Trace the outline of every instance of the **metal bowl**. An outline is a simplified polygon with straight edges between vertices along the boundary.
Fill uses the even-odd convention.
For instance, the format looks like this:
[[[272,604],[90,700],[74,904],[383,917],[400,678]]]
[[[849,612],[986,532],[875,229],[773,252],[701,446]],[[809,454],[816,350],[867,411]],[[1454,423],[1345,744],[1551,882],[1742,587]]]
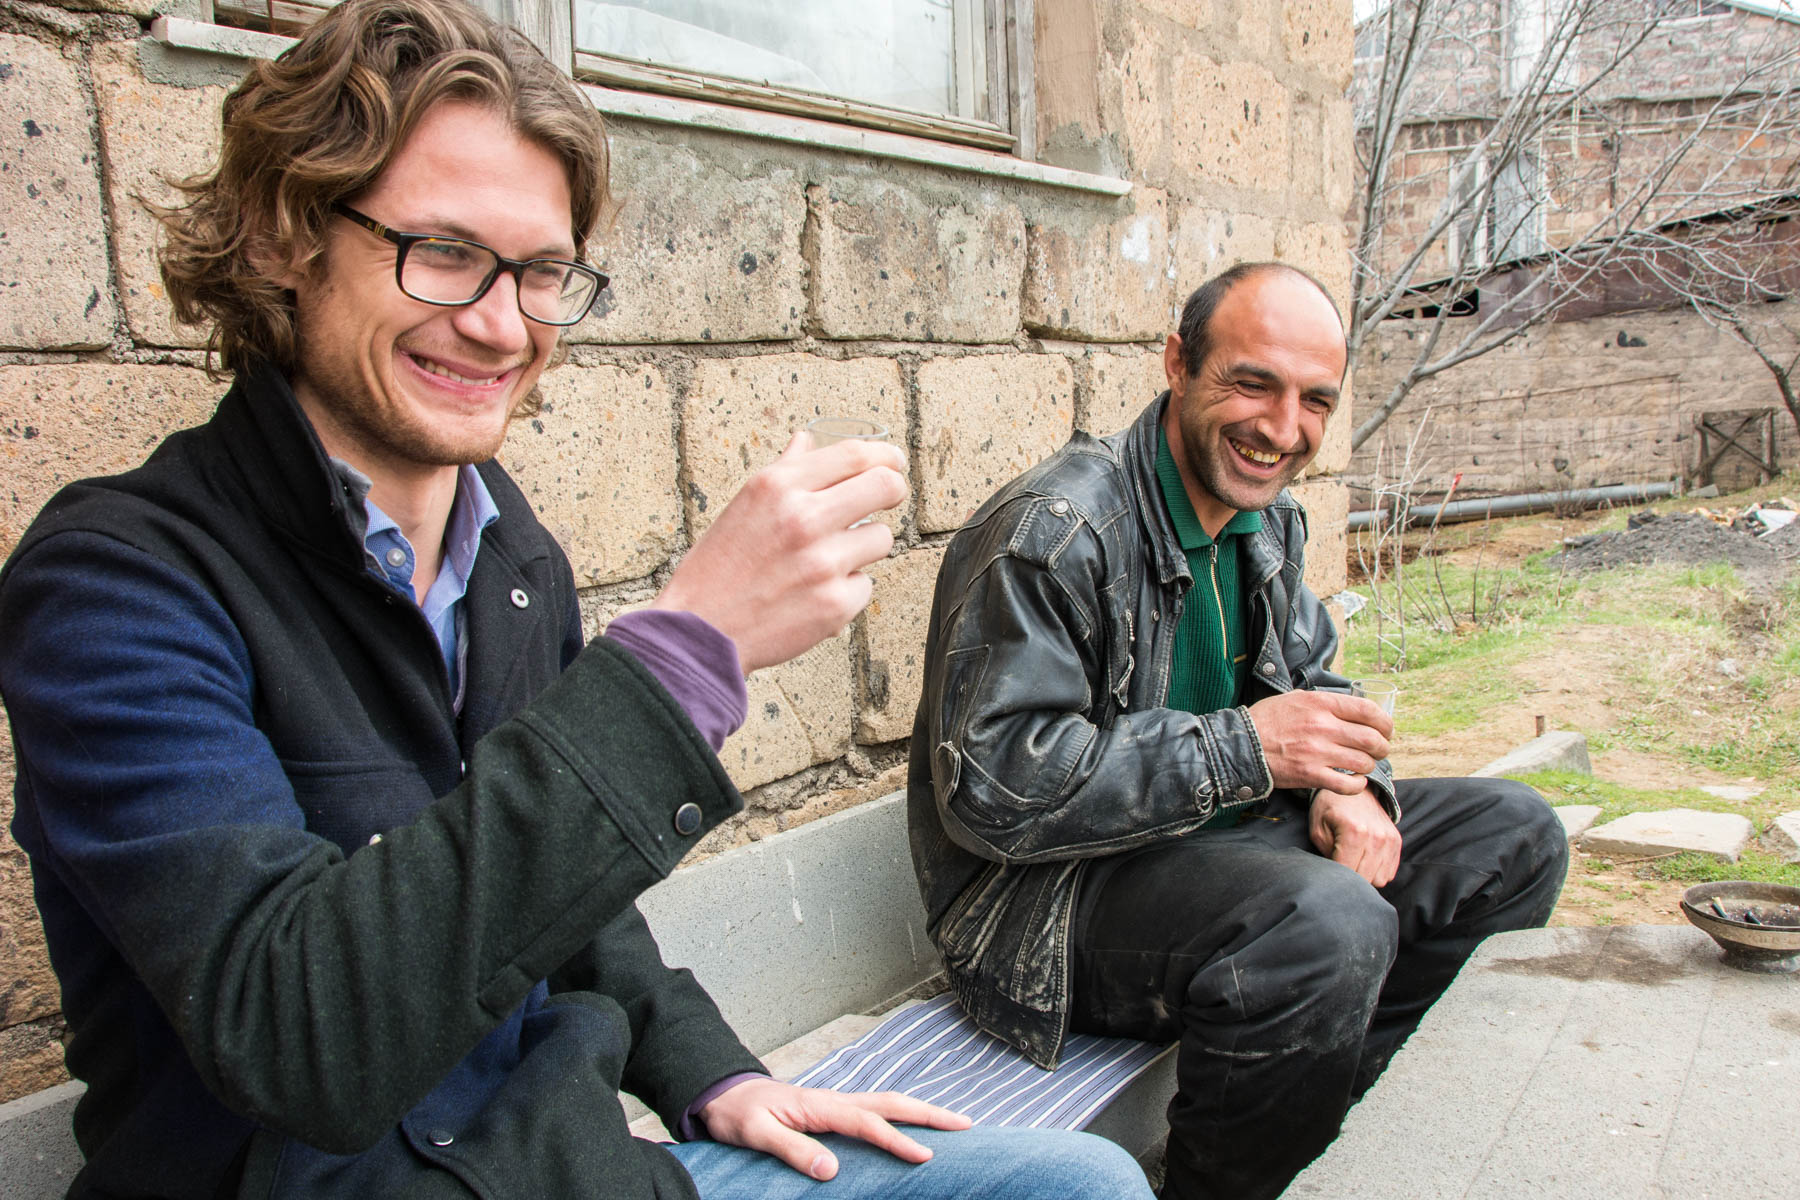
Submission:
[[[1725,881],[1698,885],[1687,890],[1680,904],[1685,917],[1722,947],[1724,964],[1743,970],[1778,973],[1800,969],[1800,887],[1748,881]]]

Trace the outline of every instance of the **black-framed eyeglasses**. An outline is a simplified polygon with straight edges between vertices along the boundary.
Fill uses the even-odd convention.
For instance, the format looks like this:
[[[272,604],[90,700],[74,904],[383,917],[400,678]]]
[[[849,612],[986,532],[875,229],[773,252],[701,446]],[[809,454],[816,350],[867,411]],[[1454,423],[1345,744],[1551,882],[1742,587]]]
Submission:
[[[518,308],[525,317],[550,326],[571,326],[582,320],[610,279],[583,263],[558,259],[510,260],[480,242],[447,236],[398,232],[341,202],[333,206],[335,212],[396,246],[395,279],[402,293],[413,299],[436,306],[459,307],[478,302],[504,271],[515,279]]]

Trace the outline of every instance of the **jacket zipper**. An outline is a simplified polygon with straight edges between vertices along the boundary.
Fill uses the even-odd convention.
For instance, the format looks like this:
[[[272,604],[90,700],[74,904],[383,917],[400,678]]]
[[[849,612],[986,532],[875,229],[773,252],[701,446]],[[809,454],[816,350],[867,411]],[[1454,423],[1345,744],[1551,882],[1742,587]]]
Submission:
[[[1230,653],[1227,630],[1223,610],[1222,592],[1217,571],[1218,555],[1218,544],[1215,540],[1209,546],[1209,571],[1215,598],[1215,610],[1218,617],[1221,638],[1220,649],[1229,676],[1233,674],[1234,665]]]

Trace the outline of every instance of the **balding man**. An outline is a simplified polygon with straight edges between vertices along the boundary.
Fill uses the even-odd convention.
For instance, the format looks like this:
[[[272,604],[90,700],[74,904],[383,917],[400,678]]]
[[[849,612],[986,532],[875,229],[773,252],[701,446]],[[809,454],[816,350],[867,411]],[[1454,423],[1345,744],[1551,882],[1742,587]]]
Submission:
[[[1484,936],[1546,921],[1566,870],[1566,843],[1558,821],[1535,791],[1507,780],[1394,780],[1386,763],[1392,719],[1331,670],[1338,637],[1319,600],[1301,583],[1305,516],[1285,488],[1316,455],[1341,394],[1347,346],[1336,306],[1315,279],[1279,263],[1235,266],[1194,292],[1163,352],[1168,387],[1127,430],[1102,440],[1079,434],[1061,451],[1000,490],[953,539],[938,581],[926,655],[928,673],[912,742],[909,799],[913,853],[934,936],[958,994],[978,1024],[1050,1066],[1072,1030],[1180,1043],[1163,1196],[1272,1198],[1334,1137],[1344,1116]]]

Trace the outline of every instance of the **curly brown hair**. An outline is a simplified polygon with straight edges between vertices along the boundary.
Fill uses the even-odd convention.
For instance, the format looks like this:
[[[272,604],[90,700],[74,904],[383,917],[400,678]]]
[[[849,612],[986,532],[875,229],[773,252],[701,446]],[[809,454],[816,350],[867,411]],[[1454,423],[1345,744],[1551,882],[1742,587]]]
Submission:
[[[426,113],[439,101],[455,98],[489,105],[508,118],[517,132],[558,156],[567,171],[572,196],[571,229],[576,247],[585,246],[608,204],[608,154],[602,120],[571,79],[555,68],[527,39],[458,0],[346,0],[322,18],[280,58],[258,64],[224,101],[222,146],[217,169],[174,184],[190,198],[184,206],[151,209],[167,231],[160,266],[177,318],[188,324],[210,323],[209,368],[240,373],[259,358],[291,373],[299,357],[293,294],[273,276],[309,268],[322,253],[333,206],[371,186]]]

